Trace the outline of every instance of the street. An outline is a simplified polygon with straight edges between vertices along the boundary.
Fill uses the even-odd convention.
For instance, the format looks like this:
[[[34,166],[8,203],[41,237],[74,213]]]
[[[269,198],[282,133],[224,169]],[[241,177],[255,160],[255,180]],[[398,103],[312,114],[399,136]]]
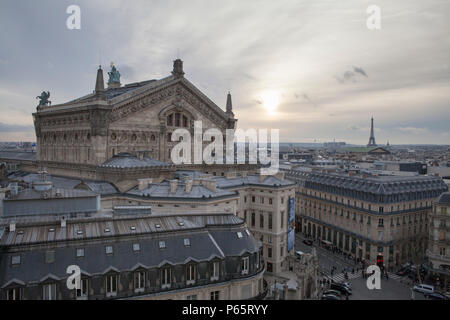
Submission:
[[[388,273],[389,279],[382,278],[381,283],[381,289],[377,289],[369,290],[366,284],[367,280],[362,277],[361,264],[355,264],[352,259],[348,259],[341,255],[330,251],[319,246],[316,241],[312,246],[307,245],[302,242],[304,239],[300,234],[296,234],[295,245],[295,250],[307,253],[311,253],[313,247],[316,248],[319,264],[319,279],[324,279],[324,275],[330,278],[337,282],[345,281],[351,283],[353,294],[349,296],[349,300],[411,300],[411,280],[406,277],[399,276],[392,273]],[[414,292],[414,300],[424,300],[425,298],[422,293]],[[345,279],[343,271],[347,269],[348,279]],[[331,270],[334,265],[336,271],[332,274]],[[351,272],[354,268],[354,273]]]

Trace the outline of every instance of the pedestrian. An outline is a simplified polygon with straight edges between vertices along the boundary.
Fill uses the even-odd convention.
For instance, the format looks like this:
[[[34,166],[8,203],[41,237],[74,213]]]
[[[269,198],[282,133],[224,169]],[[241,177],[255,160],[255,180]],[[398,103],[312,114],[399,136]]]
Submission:
[[[385,275],[386,275],[386,280],[390,280],[389,279],[387,271]]]
[[[415,298],[414,291],[412,287],[411,289],[411,300],[414,300]]]

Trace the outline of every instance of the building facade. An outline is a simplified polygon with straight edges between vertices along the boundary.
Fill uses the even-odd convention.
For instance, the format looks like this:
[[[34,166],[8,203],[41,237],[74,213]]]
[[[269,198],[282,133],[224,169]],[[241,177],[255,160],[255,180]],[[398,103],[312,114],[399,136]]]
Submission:
[[[443,193],[434,204],[430,219],[430,224],[428,248],[427,254],[430,264],[432,273],[436,274],[437,276],[441,278],[441,283],[448,284],[450,277],[450,193]]]
[[[103,72],[100,67],[97,74],[95,92],[66,103],[51,106],[41,105],[33,115],[37,142],[37,161],[99,165],[119,153],[126,152],[141,157],[147,157],[167,162],[171,161],[171,150],[178,141],[172,141],[172,132],[180,127],[189,130],[192,137],[194,130],[194,121],[202,121],[202,132],[210,128],[217,128],[225,135],[225,129],[234,129],[237,122],[232,111],[231,95],[228,96],[225,112],[184,77],[183,62],[177,58],[174,62],[172,74],[162,79],[145,81],[122,86],[117,82],[109,83],[109,88],[104,88]]]
[[[266,287],[263,282],[264,263],[260,255],[260,246],[247,229],[243,221],[232,214],[214,215],[181,215],[168,217],[130,214],[129,209],[127,214],[115,214],[111,217],[96,217],[81,219],[69,219],[63,224],[56,222],[18,223],[13,231],[7,227],[0,239],[0,299],[48,300],[63,299],[196,299],[217,300],[262,298]],[[69,266],[78,266],[81,271],[81,288],[68,289],[67,283]]]
[[[287,175],[289,179],[297,181],[296,200],[296,221],[298,230],[315,239],[322,241],[337,249],[349,254],[355,258],[373,264],[379,256],[383,257],[383,261],[386,267],[393,268],[407,261],[412,261],[418,263],[423,261],[427,245],[429,225],[429,219],[432,209],[432,203],[440,194],[448,189],[444,182],[439,177],[417,176],[410,177],[392,176],[372,176],[319,172],[310,173],[289,171]]]

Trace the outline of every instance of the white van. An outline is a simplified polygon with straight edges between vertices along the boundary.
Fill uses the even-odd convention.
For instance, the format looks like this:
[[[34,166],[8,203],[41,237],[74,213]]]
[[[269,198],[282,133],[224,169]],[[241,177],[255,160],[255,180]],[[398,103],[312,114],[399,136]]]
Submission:
[[[295,255],[300,258],[303,254],[304,256],[304,252],[300,251],[295,251]]]
[[[429,294],[434,293],[434,287],[430,285],[422,284],[417,284],[419,285],[414,285],[413,290],[420,292],[424,294]]]

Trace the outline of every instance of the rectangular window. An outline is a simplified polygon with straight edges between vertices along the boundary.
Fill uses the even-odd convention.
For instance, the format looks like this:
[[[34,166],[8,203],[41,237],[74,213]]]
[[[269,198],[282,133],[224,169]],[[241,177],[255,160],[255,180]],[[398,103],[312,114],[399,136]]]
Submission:
[[[260,228],[264,228],[264,215],[262,214],[260,214]]]
[[[82,279],[81,278],[80,285],[80,289],[77,289],[76,292],[77,299],[84,299],[88,297],[88,279],[86,278]]]
[[[45,263],[50,264],[50,263],[54,263],[55,261],[55,251],[53,250],[49,250],[45,252]]]
[[[180,113],[175,113],[175,125],[176,127],[180,127]]]
[[[19,288],[12,288],[7,290],[7,300],[21,300],[21,289]]]
[[[269,214],[268,217],[268,226],[269,230],[272,230],[272,214]]]
[[[268,255],[267,253],[268,257],[268,258],[272,258],[272,249],[273,248],[269,247],[267,249]]]
[[[243,257],[241,261],[241,274],[243,275],[248,274],[249,270],[249,257]]]
[[[272,205],[272,198],[269,198],[269,205]]]
[[[107,297],[116,296],[117,294],[118,276],[114,274],[115,275],[107,275],[106,278],[106,295]]]
[[[193,264],[187,266],[186,275],[187,285],[194,284],[195,282],[196,277],[195,274],[195,265],[191,265]]]
[[[21,261],[21,256],[19,255],[14,255],[16,256],[12,256],[11,259],[11,264],[14,265],[19,265]]]
[[[281,211],[281,228],[285,227],[284,226],[284,218],[285,212],[283,211]]]
[[[255,225],[255,212],[252,212],[251,215],[251,226],[254,227]]]
[[[113,254],[113,247],[111,246],[106,246],[105,249],[106,254],[110,254],[109,255]]]
[[[211,281],[215,281],[219,279],[219,266],[220,266],[218,261],[211,263]]]
[[[212,291],[210,294],[210,299],[213,300],[219,300],[220,296],[220,291]]]
[[[145,272],[143,271],[138,271],[134,273],[134,284],[135,292],[143,292],[145,287]]]
[[[186,295],[186,300],[197,300],[197,295],[188,295],[187,297]]]
[[[255,196],[252,196],[252,201],[254,204],[255,200]]]
[[[76,250],[76,257],[84,257],[84,248],[79,248],[77,249]]]
[[[56,300],[56,284],[54,283],[50,284],[47,284],[43,286],[43,299],[46,300]]]
[[[384,223],[383,219],[379,219],[378,226],[379,227],[384,227]]]
[[[169,268],[163,268],[161,271],[161,285],[162,289],[169,288],[170,288],[171,284],[171,269]]]

